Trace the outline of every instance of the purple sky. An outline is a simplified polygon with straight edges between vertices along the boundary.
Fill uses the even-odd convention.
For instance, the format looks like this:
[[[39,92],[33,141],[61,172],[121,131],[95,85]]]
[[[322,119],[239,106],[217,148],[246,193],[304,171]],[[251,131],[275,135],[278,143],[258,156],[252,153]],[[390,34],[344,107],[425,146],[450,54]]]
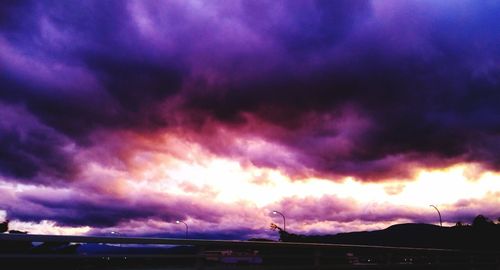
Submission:
[[[268,228],[270,221],[281,222],[269,213],[274,209],[287,214],[290,230],[301,233],[324,233],[381,228],[399,222],[436,222],[436,214],[429,204],[436,204],[442,209],[444,221],[448,226],[459,220],[468,222],[479,213],[495,219],[500,215],[500,25],[500,2],[490,1],[208,1],[1,1],[0,6],[0,218],[10,218],[16,227],[34,232],[100,234],[115,230],[130,234],[182,235],[182,229],[173,221],[184,219],[200,237],[225,238],[276,237]]]

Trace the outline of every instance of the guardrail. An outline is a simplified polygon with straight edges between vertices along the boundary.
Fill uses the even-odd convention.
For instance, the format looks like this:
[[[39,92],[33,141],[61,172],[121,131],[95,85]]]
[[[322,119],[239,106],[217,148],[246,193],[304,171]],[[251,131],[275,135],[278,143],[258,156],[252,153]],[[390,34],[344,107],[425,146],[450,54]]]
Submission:
[[[89,265],[97,265],[98,269],[104,268],[100,261],[112,261],[119,265],[147,262],[151,265],[159,265],[166,269],[173,267],[188,269],[238,269],[242,268],[261,269],[326,269],[331,267],[349,269],[367,268],[388,269],[404,269],[408,268],[427,269],[500,269],[500,252],[473,251],[450,249],[396,247],[340,244],[251,241],[227,240],[181,239],[164,238],[77,236],[43,235],[21,234],[0,234],[0,243],[21,242],[77,243],[86,244],[92,243],[109,244],[158,245],[190,246],[195,247],[195,252],[191,254],[105,254],[93,255],[71,254],[6,254],[0,255],[0,262],[18,263],[32,261],[36,263],[58,262],[79,263],[83,261]],[[258,251],[255,256],[261,259],[254,261],[247,260],[249,255],[242,255],[220,254],[214,259],[214,251]],[[232,256],[233,260],[224,260]]]

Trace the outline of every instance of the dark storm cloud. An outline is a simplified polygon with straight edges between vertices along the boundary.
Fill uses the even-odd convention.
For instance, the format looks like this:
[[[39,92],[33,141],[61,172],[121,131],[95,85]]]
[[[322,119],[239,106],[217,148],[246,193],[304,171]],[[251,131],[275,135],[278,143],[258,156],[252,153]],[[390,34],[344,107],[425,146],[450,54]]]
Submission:
[[[88,190],[41,189],[10,194],[1,189],[0,193],[10,200],[0,203],[0,207],[7,211],[9,218],[38,222],[45,220],[51,220],[62,226],[90,226],[96,228],[104,228],[118,225],[123,222],[134,220],[144,221],[149,219],[170,222],[180,219],[185,219],[189,216],[196,219],[208,222],[216,222],[221,218],[223,211],[211,205],[207,205],[202,202],[194,202],[185,198],[178,198],[155,195],[151,194],[138,196],[130,195],[126,198],[120,198],[110,194],[100,193],[89,194]]]
[[[412,166],[439,167],[462,161],[476,161],[498,170],[500,161],[495,153],[498,143],[500,104],[499,84],[500,24],[496,18],[500,4],[493,2],[474,3],[465,1],[460,5],[433,2],[305,1],[293,3],[277,1],[248,1],[215,2],[196,5],[187,2],[59,1],[29,2],[6,1],[0,4],[0,64],[1,101],[22,105],[45,125],[81,145],[92,143],[87,136],[97,130],[126,129],[149,133],[174,124],[188,134],[215,119],[218,125],[251,135],[281,146],[291,153],[288,161],[270,160],[265,154],[248,158],[253,164],[280,168],[299,175],[301,170],[321,175],[352,175],[369,180],[408,177]],[[4,159],[16,163],[2,166],[4,174],[30,178],[45,164],[34,165],[20,158],[15,150],[37,145],[32,142],[3,152]],[[214,152],[244,159],[244,152],[233,151],[234,145],[213,143],[209,133],[200,142],[217,146]],[[248,131],[245,114],[253,116],[263,129]],[[52,143],[44,151],[58,157],[57,143]],[[348,121],[364,123],[360,125],[334,124]],[[20,164],[26,164],[26,172],[16,172]],[[3,140],[7,143],[13,135],[6,134]]]
[[[360,19],[361,23],[347,36],[315,51],[315,55],[309,58],[295,51],[290,57],[301,56],[297,74],[292,72],[293,68],[280,69],[243,83],[237,82],[218,95],[201,95],[192,97],[190,106],[204,109],[223,121],[245,123],[242,113],[255,113],[261,120],[286,128],[288,132],[268,138],[286,146],[296,153],[300,160],[321,174],[357,175],[365,179],[372,179],[410,176],[407,164],[436,167],[462,161],[482,161],[497,171],[499,161],[494,154],[498,139],[500,109],[499,74],[500,36],[498,32],[500,25],[494,14],[500,10],[500,4],[493,2],[477,4],[468,1],[465,6],[457,7],[448,4],[436,5],[427,2],[402,4],[378,2],[380,13]],[[351,106],[372,124],[360,136],[349,139],[353,146],[347,154],[324,150],[329,144],[314,145],[327,137],[335,138],[343,130],[327,130],[324,123],[311,127],[309,113],[316,112],[319,119],[330,112],[342,116],[342,106]],[[307,62],[311,59],[316,60],[314,65]],[[343,121],[340,116],[332,121]]]
[[[0,59],[0,99],[8,104],[25,107],[46,129],[30,130],[23,136],[16,131],[4,130],[0,133],[0,170],[2,174],[31,182],[37,182],[54,175],[65,179],[73,177],[69,172],[73,171],[72,157],[60,149],[74,141],[77,145],[89,145],[88,135],[98,129],[127,128],[149,129],[167,125],[155,110],[155,106],[179,89],[182,75],[171,61],[151,61],[134,52],[133,35],[127,36],[127,19],[123,3],[108,1],[104,3],[99,1],[80,3],[73,1],[48,1],[42,2],[4,1],[0,6],[0,42],[1,52]],[[12,121],[2,114],[4,121]]]
[[[58,177],[58,178],[72,176],[72,171],[74,167],[68,154],[62,149],[63,143],[59,139],[41,131],[31,131],[23,136],[17,133],[0,129],[0,169],[7,177],[26,178],[30,179],[35,177],[40,172]]]
[[[7,66],[0,79],[4,89],[0,96],[6,100],[25,103],[32,112],[46,123],[64,133],[79,138],[100,127],[147,126],[151,120],[155,126],[159,122],[148,118],[155,113],[151,107],[176,91],[180,85],[181,74],[171,61],[154,62],[144,58],[131,43],[137,42],[136,37],[133,33],[129,33],[125,7],[122,3],[114,1],[101,2],[95,1],[80,3],[73,1],[48,1],[22,5],[13,9],[14,4],[7,4],[4,9],[18,11],[17,16],[10,15],[3,34],[5,47],[9,46],[10,59],[6,57]],[[22,13],[32,13],[28,20],[23,20]]]
[[[266,33],[278,39],[286,49],[296,53],[304,52],[327,48],[348,34],[352,26],[364,17],[369,16],[371,8],[370,1],[363,0],[349,1],[342,0],[333,2],[333,1],[317,0],[319,1],[299,1],[295,2],[283,1],[243,1],[243,19],[247,24],[257,28],[259,32]]]
[[[27,116],[24,109],[14,106],[9,106],[0,103],[0,112],[2,116],[0,120],[0,175],[16,181],[24,179],[31,183],[40,184],[59,184],[60,180],[71,180],[78,170],[72,159],[73,152],[70,141],[66,138],[58,134],[51,129],[39,124],[36,120],[31,117]]]

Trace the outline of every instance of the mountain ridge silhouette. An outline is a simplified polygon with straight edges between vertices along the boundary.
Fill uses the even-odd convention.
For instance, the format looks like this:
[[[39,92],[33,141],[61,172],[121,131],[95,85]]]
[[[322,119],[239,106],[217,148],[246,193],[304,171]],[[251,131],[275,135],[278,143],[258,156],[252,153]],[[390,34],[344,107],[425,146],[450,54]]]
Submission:
[[[427,248],[442,248],[472,250],[500,250],[500,224],[488,223],[461,226],[445,227],[422,223],[407,223],[403,224],[396,224],[381,230],[352,232],[340,233],[332,235],[304,235],[289,233],[282,230],[279,231],[281,241],[288,242],[331,243],[340,244],[370,245]]]

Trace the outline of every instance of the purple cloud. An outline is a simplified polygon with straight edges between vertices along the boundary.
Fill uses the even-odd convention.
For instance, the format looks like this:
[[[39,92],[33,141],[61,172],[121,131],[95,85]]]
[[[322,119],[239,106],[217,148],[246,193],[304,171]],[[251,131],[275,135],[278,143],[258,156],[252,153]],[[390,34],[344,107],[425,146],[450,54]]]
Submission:
[[[482,162],[494,169],[498,162],[488,149],[496,143],[497,96],[496,60],[498,53],[495,13],[498,5],[465,3],[467,9],[423,2],[402,4],[392,3],[308,1],[294,4],[259,2],[208,3],[198,6],[181,2],[68,2],[62,3],[49,1],[41,3],[2,4],[2,12],[7,14],[0,25],[3,69],[2,84],[8,87],[0,97],[6,102],[23,102],[30,112],[49,126],[75,139],[78,144],[89,143],[88,135],[99,129],[131,129],[140,132],[153,132],[179,124],[187,132],[215,117],[222,126],[243,127],[247,124],[242,114],[251,114],[259,121],[283,128],[282,135],[256,131],[255,135],[289,148],[308,169],[320,174],[356,175],[367,180],[411,173],[401,163],[412,162],[421,166],[439,167],[459,160]],[[360,129],[357,136],[343,138],[346,126],[328,127],[345,118],[343,110],[347,105],[370,126]],[[16,15],[22,12],[32,12],[29,21]],[[265,165],[270,162],[256,157],[252,162]],[[338,150],[340,143],[352,145],[349,149]],[[424,160],[431,155],[436,163],[428,165]],[[181,122],[171,117],[173,113],[182,115]],[[310,120],[319,124],[311,127]]]
[[[184,1],[42,1],[4,1],[0,6],[0,175],[4,182],[66,188],[69,194],[14,194],[13,201],[33,206],[30,211],[4,199],[2,203],[20,219],[38,221],[47,217],[65,225],[93,224],[104,227],[128,220],[155,219],[171,220],[178,214],[170,209],[180,207],[189,216],[212,222],[225,215],[215,204],[205,207],[199,202],[191,207],[188,199],[154,197],[147,199],[115,198],[94,183],[93,196],[83,197],[76,192],[94,179],[103,185],[120,180],[106,175],[92,175],[86,171],[93,165],[126,174],[134,170],[136,153],[150,148],[189,161],[193,156],[172,146],[162,148],[159,137],[168,134],[198,146],[212,155],[238,161],[244,166],[275,169],[292,178],[322,177],[334,180],[349,176],[365,181],[412,179],[416,169],[445,167],[462,162],[477,162],[486,170],[498,171],[500,167],[499,150],[500,103],[499,80],[499,3],[460,2],[334,1],[311,0],[292,3],[285,1],[219,1],[204,3]],[[311,218],[310,212],[331,220],[353,220],[374,221],[404,219],[419,220],[417,212],[397,208],[380,214],[366,213],[357,208],[345,214],[331,214],[352,207],[343,200],[325,198],[319,201],[303,201],[309,210],[293,209],[297,218]],[[281,206],[295,209],[285,200]]]

